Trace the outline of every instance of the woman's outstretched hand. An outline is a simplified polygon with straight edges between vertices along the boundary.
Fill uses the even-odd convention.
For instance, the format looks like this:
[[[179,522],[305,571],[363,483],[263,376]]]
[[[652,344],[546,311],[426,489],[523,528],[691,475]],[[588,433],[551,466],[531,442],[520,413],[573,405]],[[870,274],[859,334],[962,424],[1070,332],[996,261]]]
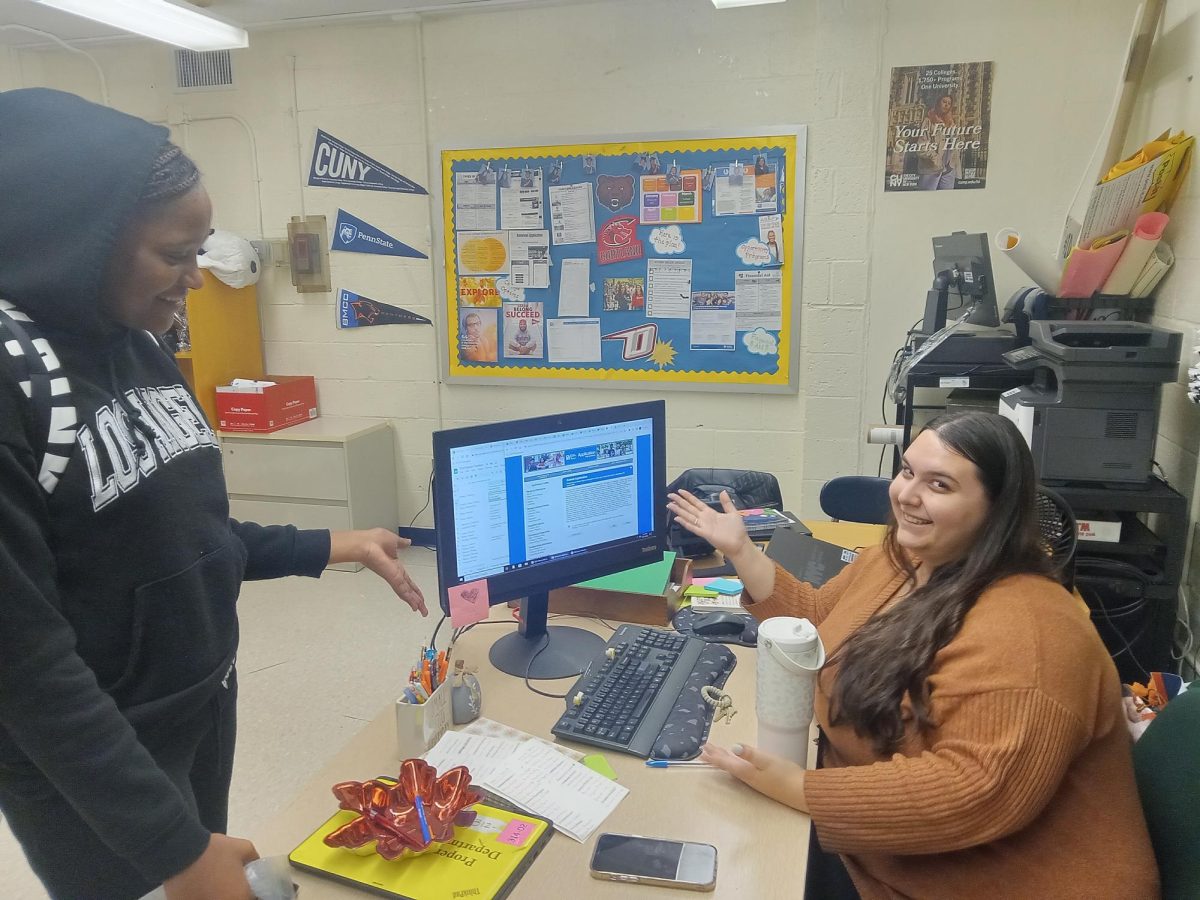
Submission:
[[[717,550],[729,558],[752,546],[742,518],[725,490],[720,493],[719,500],[724,511],[719,513],[687,491],[682,489],[668,495],[668,508],[674,513],[679,523],[688,530],[707,541]]]
[[[385,580],[401,600],[423,616],[428,616],[426,603],[421,591],[398,559],[400,551],[410,545],[411,541],[387,529],[374,528],[362,530],[331,532],[331,547],[329,565],[354,561],[365,566]]]

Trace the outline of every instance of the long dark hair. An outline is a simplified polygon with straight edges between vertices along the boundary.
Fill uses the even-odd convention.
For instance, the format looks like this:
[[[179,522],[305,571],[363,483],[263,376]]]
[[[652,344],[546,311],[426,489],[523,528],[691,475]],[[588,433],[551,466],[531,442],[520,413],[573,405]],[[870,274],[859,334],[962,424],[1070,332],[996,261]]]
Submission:
[[[1036,480],[1031,454],[1014,423],[995,414],[973,411],[942,414],[927,424],[946,447],[973,462],[991,506],[965,558],[937,567],[926,583],[888,611],[872,619],[848,638],[826,665],[837,666],[831,700],[831,722],[852,725],[858,735],[870,739],[878,755],[887,756],[901,747],[906,727],[900,705],[906,694],[910,699],[915,729],[921,730],[934,726],[929,716],[927,679],[936,653],[956,636],[965,618],[983,591],[997,580],[1018,573],[1050,574],[1052,563],[1040,543],[1035,507]],[[913,583],[917,569],[897,541],[895,517],[891,518],[883,545],[892,563]]]

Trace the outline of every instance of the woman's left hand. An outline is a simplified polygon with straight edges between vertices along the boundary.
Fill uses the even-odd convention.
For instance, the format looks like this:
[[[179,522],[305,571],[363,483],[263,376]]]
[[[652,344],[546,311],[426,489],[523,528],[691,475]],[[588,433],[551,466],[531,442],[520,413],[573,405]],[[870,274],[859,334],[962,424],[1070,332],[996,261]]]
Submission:
[[[332,532],[329,564],[356,562],[365,566],[385,580],[402,600],[423,616],[427,616],[428,612],[423,594],[397,558],[400,550],[411,545],[411,541],[383,528]]]
[[[761,751],[750,745],[736,744],[730,749],[710,744],[704,744],[699,759],[725,771],[754,789],[777,801],[806,813],[808,809],[804,794],[805,769],[797,764],[774,755]]]

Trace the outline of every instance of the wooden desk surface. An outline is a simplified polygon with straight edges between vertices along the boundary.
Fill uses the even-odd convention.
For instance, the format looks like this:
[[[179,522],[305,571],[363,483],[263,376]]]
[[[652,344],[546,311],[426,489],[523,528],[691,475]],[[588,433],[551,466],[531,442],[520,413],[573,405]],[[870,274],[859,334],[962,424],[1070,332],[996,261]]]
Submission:
[[[598,832],[609,831],[711,843],[718,848],[718,877],[714,897],[765,900],[802,897],[809,828],[808,817],[760,795],[718,770],[704,768],[648,769],[642,759],[618,753],[604,754],[630,793],[584,845],[557,833],[509,895],[516,900],[556,898],[617,900],[625,897],[681,899],[679,890],[642,885],[634,887],[590,878],[588,865]],[[363,780],[397,771],[394,710],[388,706],[303,788],[294,802],[252,838],[262,856],[287,854],[337,809],[330,787],[341,780]],[[564,701],[541,697],[527,690],[521,680],[496,671],[486,657],[492,641],[509,630],[506,624],[478,626],[459,640],[459,655],[477,668],[483,691],[483,715],[548,739]],[[723,745],[755,741],[755,651],[733,646],[739,660],[726,686],[738,711],[732,724],[714,724],[709,740]],[[293,869],[303,900],[365,897],[365,892]],[[592,620],[562,617],[551,622],[587,628],[607,637],[608,631]],[[536,682],[544,690],[562,693],[571,681]],[[504,605],[492,609],[492,621],[506,621],[511,613]],[[571,744],[586,753],[596,748]]]

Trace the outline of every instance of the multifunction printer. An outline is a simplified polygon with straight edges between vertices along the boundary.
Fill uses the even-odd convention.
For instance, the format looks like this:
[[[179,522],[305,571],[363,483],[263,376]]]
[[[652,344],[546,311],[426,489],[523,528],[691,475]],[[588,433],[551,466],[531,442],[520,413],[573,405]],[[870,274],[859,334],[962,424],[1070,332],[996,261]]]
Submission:
[[[1132,485],[1148,483],[1153,458],[1162,384],[1176,380],[1183,334],[1136,322],[1034,321],[1030,323],[1030,345],[1003,353],[1004,360],[1016,369],[1034,370],[1034,383],[1005,391],[1000,400],[1000,413],[1015,422],[1030,445],[1040,481],[1055,483],[1079,481]]]

